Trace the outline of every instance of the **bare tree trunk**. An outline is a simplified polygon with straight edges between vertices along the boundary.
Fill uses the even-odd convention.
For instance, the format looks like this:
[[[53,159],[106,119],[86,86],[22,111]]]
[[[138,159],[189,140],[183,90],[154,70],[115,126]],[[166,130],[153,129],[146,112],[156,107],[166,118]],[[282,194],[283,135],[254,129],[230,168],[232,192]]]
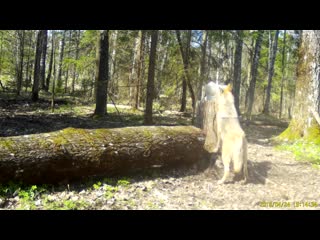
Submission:
[[[42,48],[41,41],[42,43],[43,30],[39,30],[38,33],[37,37],[36,52],[34,68],[34,79],[32,91],[32,101],[38,101],[39,97],[39,89],[40,71],[40,65]]]
[[[32,35],[33,35],[31,31],[30,30],[29,39],[29,48],[27,60],[26,69],[25,86],[25,92],[27,92],[30,81],[29,81],[31,74],[30,70],[31,68],[32,70],[32,66],[30,69],[30,55],[31,55],[30,50],[32,47]]]
[[[146,106],[144,118],[144,124],[149,125],[153,124],[153,118],[152,113],[153,109],[154,89],[154,77],[155,73],[156,57],[156,52],[158,37],[158,30],[153,30],[151,36],[151,44],[149,61],[148,78],[147,87]]]
[[[176,30],[176,33],[180,48],[180,50],[182,57],[184,68],[184,77],[186,81],[191,96],[192,102],[193,115],[192,122],[194,121],[195,107],[196,107],[195,94],[192,87],[189,74],[188,72],[189,68],[189,62],[191,37],[191,30],[188,30],[187,35],[187,43],[185,49],[183,47],[179,30]]]
[[[142,64],[144,57],[144,46],[145,36],[145,32],[144,30],[140,30],[139,33],[140,41],[139,48],[139,52],[137,58],[138,58],[137,71],[136,91],[135,94],[135,104],[134,108],[137,109],[139,108],[140,104],[140,88],[142,80],[141,79],[142,75],[141,72],[142,68]]]
[[[51,103],[51,110],[53,114],[54,111],[54,109],[55,105],[54,107],[55,95],[55,90],[56,74],[56,64],[55,53],[54,48],[55,50],[55,46],[54,42],[55,40],[54,38],[55,34],[56,33],[52,32],[52,47],[53,51],[52,49],[53,66],[53,76],[52,89],[51,98],[52,96]]]
[[[60,55],[58,75],[57,82],[57,88],[60,89],[61,89],[62,85],[62,68],[64,53],[65,41],[66,31],[68,30],[63,30],[63,36],[61,42]]]
[[[165,64],[166,65],[168,58],[168,47],[170,42],[170,38],[169,40],[168,38],[164,44],[162,51],[161,50],[160,48],[159,53],[159,57],[158,57],[160,64],[159,70],[157,73],[157,80],[155,98],[159,99],[159,98],[161,91],[162,84],[162,80],[164,68]],[[160,53],[160,52],[164,52],[163,53],[161,56]]]
[[[242,48],[243,44],[242,35],[243,35],[242,30],[237,30],[236,41],[235,57],[234,68],[233,80],[234,84],[233,93],[234,95],[235,105],[238,115],[240,115],[239,103],[240,95],[241,76],[241,72],[242,52]]]
[[[99,64],[100,58],[100,40],[101,36],[99,35],[102,34],[98,31],[97,31],[96,48],[95,65],[94,77],[93,86],[94,86],[93,91],[94,100],[96,101],[97,91],[98,85],[97,87],[98,81]],[[82,86],[83,88],[83,85]]]
[[[283,42],[282,57],[282,76],[281,83],[280,100],[280,106],[279,119],[281,119],[282,115],[283,99],[283,90],[284,86],[285,70],[285,56],[286,40],[286,29],[284,32]]]
[[[22,83],[23,76],[23,72],[24,56],[24,50],[25,34],[25,30],[21,30],[20,34],[19,35],[19,45],[20,59],[18,72],[17,79],[17,95],[20,95]],[[20,35],[21,33],[21,37]]]
[[[98,76],[96,96],[96,106],[94,114],[96,116],[104,116],[107,112],[106,108],[107,104],[107,93],[109,77],[109,68],[108,64],[109,58],[109,41],[108,30],[104,30],[100,33],[100,37],[99,39],[100,43],[99,54],[99,72],[95,74],[99,75]]]
[[[200,72],[200,79],[199,83],[198,88],[197,100],[200,101],[202,98],[202,89],[204,82],[204,80],[206,76],[206,55],[207,49],[208,35],[208,31],[204,30],[206,31],[203,31],[202,36],[201,55],[201,59]]]
[[[260,56],[261,44],[262,42],[263,30],[259,30],[258,35],[258,37],[256,41],[254,56],[253,58],[251,70],[251,79],[248,92],[247,95],[248,100],[246,101],[248,102],[246,111],[250,120],[251,116],[252,110],[253,105],[255,89],[257,73]]]
[[[132,67],[129,78],[129,92],[130,102],[132,107],[135,107],[135,100],[136,96],[135,92],[136,90],[137,78],[136,67],[138,64],[139,55],[138,57],[140,47],[141,39],[138,34],[138,36],[135,39],[134,47],[134,51],[133,58]]]
[[[41,64],[40,69],[40,77],[41,89],[45,89],[47,88],[45,83],[45,75],[46,63],[47,45],[47,30],[43,30],[42,48]]]
[[[118,35],[118,30],[114,30],[112,36],[112,50],[110,60],[110,92],[113,94],[115,94],[116,90],[115,71],[116,62],[116,58]]]
[[[204,147],[209,153],[212,153],[216,147],[217,141],[217,123],[216,119],[217,107],[216,97],[214,100],[207,100],[203,102],[203,107],[202,105],[203,111],[203,132],[205,133],[206,137]]]
[[[81,37],[80,34],[81,34],[80,30],[76,30],[76,53],[75,60],[77,61],[79,58],[79,53],[80,37]],[[74,64],[73,69],[72,86],[71,94],[74,94],[75,89],[76,73],[76,64]]]
[[[50,80],[52,72],[53,61],[54,51],[54,39],[53,34],[54,36],[54,30],[52,30],[52,44],[51,44],[52,46],[50,60],[48,74],[46,79],[45,90],[47,92],[48,92],[50,83]]]
[[[254,52],[254,38],[252,38],[251,44],[251,48],[249,52],[249,56],[248,60],[247,71],[246,88],[245,102],[245,109],[247,109],[248,103],[248,96],[250,81],[251,74],[252,70],[252,65],[254,64],[252,64]]]
[[[270,99],[272,84],[272,80],[274,72],[274,66],[277,50],[278,40],[279,30],[276,30],[274,42],[272,47],[270,63],[269,62],[268,77],[268,84],[267,88],[266,99],[264,108],[263,113],[268,114],[269,114]]]

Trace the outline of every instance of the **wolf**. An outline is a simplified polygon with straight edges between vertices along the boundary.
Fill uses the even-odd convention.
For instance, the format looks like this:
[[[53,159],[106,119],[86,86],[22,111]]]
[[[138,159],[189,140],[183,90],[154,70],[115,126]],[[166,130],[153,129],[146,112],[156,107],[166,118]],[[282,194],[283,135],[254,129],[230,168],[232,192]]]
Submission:
[[[240,125],[238,115],[234,103],[234,98],[232,94],[232,87],[229,83],[217,96],[218,105],[217,116],[217,143],[216,147],[214,151],[216,152],[220,149],[220,145],[222,145],[222,160],[224,167],[224,174],[221,180],[218,181],[218,184],[226,183],[225,182],[230,173],[230,166],[233,162],[233,169],[234,173],[238,174],[241,172],[244,179],[244,184],[248,181],[247,158],[247,142],[245,134],[243,130]]]

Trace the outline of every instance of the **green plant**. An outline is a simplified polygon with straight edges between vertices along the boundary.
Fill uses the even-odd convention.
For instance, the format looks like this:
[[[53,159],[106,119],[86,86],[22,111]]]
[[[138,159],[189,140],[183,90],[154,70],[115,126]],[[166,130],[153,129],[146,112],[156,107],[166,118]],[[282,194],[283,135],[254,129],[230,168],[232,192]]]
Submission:
[[[297,160],[302,161],[308,161],[316,165],[320,165],[320,145],[313,142],[309,142],[302,140],[298,140],[294,142],[289,144],[290,143],[284,143],[275,147],[278,150],[286,150],[292,152],[295,156]]]
[[[96,182],[98,183],[93,184],[93,188],[96,190],[100,188],[102,184],[101,182]]]
[[[122,186],[126,186],[130,185],[130,183],[129,179],[121,179],[117,181],[117,185]]]

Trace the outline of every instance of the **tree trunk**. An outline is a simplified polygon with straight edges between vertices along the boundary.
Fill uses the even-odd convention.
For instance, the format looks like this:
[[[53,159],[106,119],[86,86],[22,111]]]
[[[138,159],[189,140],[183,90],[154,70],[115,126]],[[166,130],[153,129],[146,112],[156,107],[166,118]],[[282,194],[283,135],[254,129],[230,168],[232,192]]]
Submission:
[[[280,106],[279,119],[281,119],[282,115],[283,99],[283,93],[284,83],[285,73],[284,75],[285,71],[285,55],[286,51],[285,53],[286,43],[286,29],[284,32],[283,42],[282,57],[282,76],[281,83],[280,100]]]
[[[299,49],[298,59],[297,76],[296,86],[292,119],[288,128],[279,136],[284,139],[295,140],[306,136],[310,141],[315,140],[319,141],[319,137],[320,127],[316,121],[312,112],[320,113],[320,70],[319,66],[320,52],[320,47],[319,43],[320,35],[320,30],[304,30],[302,33],[302,40]]]
[[[245,86],[246,86],[246,93],[244,97],[245,105],[245,109],[247,109],[248,103],[248,96],[250,81],[251,74],[251,70],[254,52],[253,47],[254,49],[254,38],[252,38],[251,43],[251,47],[249,51],[248,61],[247,70],[247,74]]]
[[[209,154],[203,149],[204,141],[204,136],[200,129],[190,126],[178,126],[170,127],[166,126],[152,127],[143,127],[134,127],[90,130],[69,128],[54,132],[12,137],[0,138],[0,182],[15,181],[22,181],[26,183],[38,184],[43,183],[55,183],[66,180],[74,180],[89,176],[96,175],[107,176],[125,173],[132,171],[155,167],[168,167],[172,166],[193,164],[207,158]]]
[[[258,69],[258,65],[259,63],[261,46],[263,34],[263,30],[259,30],[258,35],[258,37],[256,41],[254,56],[253,58],[251,70],[251,78],[248,92],[247,93],[247,107],[246,111],[250,120],[251,117],[252,109],[253,105],[255,90],[256,80]]]
[[[116,92],[116,85],[115,76],[116,58],[116,52],[117,48],[118,34],[119,31],[118,30],[114,30],[112,36],[112,50],[110,58],[110,92],[113,94],[117,93]]]
[[[64,52],[65,43],[65,39],[66,31],[68,30],[63,30],[63,36],[61,42],[60,55],[59,66],[57,82],[57,88],[60,89],[62,88],[62,68]]]
[[[135,94],[137,82],[137,75],[136,70],[138,63],[139,55],[138,57],[140,47],[141,39],[138,34],[138,36],[135,38],[134,49],[133,58],[132,67],[129,78],[129,92],[130,102],[132,107],[135,107],[135,102],[136,94]]]
[[[100,34],[99,42],[100,40],[99,49],[96,50],[99,51],[99,69],[98,73],[96,73],[98,77],[97,80],[96,101],[96,106],[95,110],[94,115],[99,116],[104,116],[107,112],[106,108],[107,102],[107,92],[109,76],[108,77],[109,69],[108,63],[109,59],[109,41],[108,30],[103,30]]]
[[[184,77],[188,87],[191,97],[192,101],[193,117],[192,121],[194,121],[195,108],[196,106],[195,94],[192,87],[189,74],[188,72],[189,68],[189,60],[190,52],[191,34],[191,30],[188,30],[187,35],[187,42],[185,48],[183,48],[183,47],[179,30],[176,30],[176,33],[178,41],[180,48],[180,50],[182,57],[184,68]]]
[[[184,75],[182,77],[182,90],[181,103],[180,112],[185,112],[186,110],[186,106],[187,90],[187,82]]]
[[[27,92],[30,81],[29,81],[31,74],[30,69],[31,69],[33,68],[29,66],[31,65],[30,62],[30,57],[31,53],[30,49],[32,48],[32,34],[33,36],[32,32],[30,32],[29,43],[29,47],[27,60],[26,69],[25,86],[25,92]]]
[[[72,36],[72,30],[69,31],[68,45],[67,45],[68,47],[66,51],[66,57],[67,59],[70,58],[71,47],[69,46],[71,46]],[[68,89],[68,85],[69,73],[69,69],[70,65],[68,64],[67,63],[66,70],[66,74],[65,78],[64,91],[65,95],[68,91],[67,91]]]
[[[68,68],[66,71],[65,81],[64,92],[65,93],[67,93],[68,85],[69,70]]]
[[[268,84],[267,88],[266,99],[264,108],[263,113],[268,114],[269,114],[270,99],[272,84],[272,80],[274,72],[274,66],[277,50],[278,40],[279,30],[276,30],[275,37],[272,47],[272,51],[270,51],[271,56],[269,65],[268,74]]]
[[[41,44],[42,40],[43,30],[39,30],[38,33],[37,37],[36,52],[34,68],[34,79],[32,91],[32,101],[38,101],[39,97],[39,89],[40,71],[40,62],[41,58],[42,46]]]
[[[76,30],[76,53],[75,60],[77,61],[79,58],[79,53],[80,37],[81,37],[80,34],[81,34],[80,30]],[[71,94],[74,94],[75,89],[76,73],[76,64],[74,64],[73,73],[72,83],[72,87]]]
[[[21,36],[19,36],[19,44],[20,58],[20,62],[18,71],[17,82],[17,95],[20,95],[22,85],[23,73],[24,54],[24,50],[25,34],[25,30],[21,30]]]
[[[236,44],[235,55],[233,80],[234,84],[233,90],[235,105],[238,115],[240,115],[239,103],[240,95],[241,76],[241,72],[242,52],[242,48],[243,44],[242,35],[243,35],[242,30],[237,30],[236,40]]]
[[[56,75],[56,64],[55,51],[52,52],[53,56],[52,55],[53,59],[53,76],[52,89],[51,98],[52,96],[51,103],[51,110],[53,114],[54,110],[54,106],[55,96],[55,91]],[[52,32],[52,48],[55,49],[55,45],[57,44],[54,44],[55,38],[54,40],[55,34],[56,33]]]
[[[197,100],[200,101],[202,98],[202,89],[204,82],[204,80],[206,76],[206,57],[207,45],[208,35],[208,31],[204,30],[202,34],[203,34],[202,37],[201,55],[200,75],[200,79],[199,83],[198,88]]]
[[[51,75],[52,71],[53,62],[54,50],[54,39],[53,34],[54,36],[54,30],[52,30],[52,44],[51,44],[52,46],[50,59],[49,68],[48,74],[46,79],[45,90],[47,93],[49,89]]]
[[[168,60],[168,50],[170,42],[170,41],[169,37],[163,44],[163,48],[159,50],[158,58],[159,60],[159,71],[158,69],[156,80],[157,78],[155,98],[158,99],[160,99],[161,90],[162,86],[162,79],[164,75],[164,70]],[[161,53],[163,54],[160,54]]]
[[[45,89],[47,88],[45,83],[45,73],[46,63],[47,45],[47,30],[43,30],[42,47],[41,65],[40,70],[40,75],[41,89]]]
[[[204,147],[209,153],[212,153],[216,147],[217,141],[217,122],[216,122],[217,104],[216,97],[214,100],[209,100],[203,101],[202,112],[203,118],[202,127],[206,137]]]
[[[153,109],[154,89],[154,80],[156,61],[156,52],[158,37],[158,30],[153,30],[151,36],[151,44],[149,62],[148,75],[147,90],[146,103],[146,107],[144,117],[144,124],[149,125],[153,124],[153,118],[152,113]]]
[[[139,46],[138,52],[137,55],[137,65],[136,84],[135,99],[135,103],[134,108],[137,109],[139,108],[140,104],[140,92],[141,78],[142,74],[141,73],[142,63],[144,56],[144,46],[145,36],[145,32],[144,30],[140,30],[139,33],[140,42],[138,46]]]

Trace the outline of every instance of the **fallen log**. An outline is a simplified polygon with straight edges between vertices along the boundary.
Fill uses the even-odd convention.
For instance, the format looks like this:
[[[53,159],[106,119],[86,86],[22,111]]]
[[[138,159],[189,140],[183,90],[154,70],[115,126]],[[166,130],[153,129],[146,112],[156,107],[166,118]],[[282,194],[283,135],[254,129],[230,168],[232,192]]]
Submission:
[[[0,138],[0,182],[15,181],[22,181],[28,183],[53,183],[95,175],[103,175],[107,176],[126,172],[133,170],[148,168],[155,166],[176,166],[180,164],[193,164],[210,156],[203,147],[205,139],[201,130],[192,126],[176,126],[172,127],[162,126],[142,126],[140,127],[132,127],[108,129],[82,129],[68,128],[54,132],[20,136]]]

